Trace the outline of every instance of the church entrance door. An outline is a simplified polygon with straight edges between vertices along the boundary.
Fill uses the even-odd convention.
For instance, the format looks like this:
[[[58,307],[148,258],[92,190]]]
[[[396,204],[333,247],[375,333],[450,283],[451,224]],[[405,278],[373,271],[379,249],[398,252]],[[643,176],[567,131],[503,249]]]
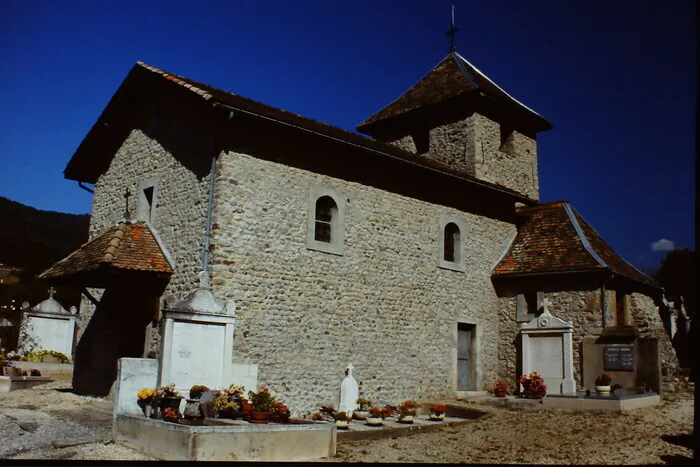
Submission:
[[[475,325],[472,324],[458,323],[458,338],[457,361],[458,391],[467,391],[474,390],[475,382],[475,376],[474,368],[475,362],[473,356],[473,350],[475,330]]]

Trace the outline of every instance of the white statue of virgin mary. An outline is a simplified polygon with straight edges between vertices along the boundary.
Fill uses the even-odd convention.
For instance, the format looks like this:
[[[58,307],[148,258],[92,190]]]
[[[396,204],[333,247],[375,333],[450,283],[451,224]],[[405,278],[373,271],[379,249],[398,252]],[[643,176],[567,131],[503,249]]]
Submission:
[[[359,391],[357,382],[352,375],[353,366],[351,362],[346,369],[345,372],[347,376],[343,380],[341,385],[340,396],[339,411],[345,411],[350,417],[353,411],[357,409],[357,399],[359,396]]]

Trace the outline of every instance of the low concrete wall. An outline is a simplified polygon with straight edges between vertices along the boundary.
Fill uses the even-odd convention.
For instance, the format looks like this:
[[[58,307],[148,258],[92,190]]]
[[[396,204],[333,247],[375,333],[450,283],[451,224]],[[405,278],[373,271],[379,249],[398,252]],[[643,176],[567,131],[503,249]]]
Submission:
[[[28,372],[32,369],[38,369],[41,373],[41,375],[59,381],[71,382],[73,373],[73,363],[49,363],[39,362],[17,361],[13,365]]]
[[[600,399],[553,397],[547,397],[541,401],[543,408],[551,408],[575,410],[623,412],[643,407],[653,406],[658,404],[662,401],[659,395],[647,395],[625,399],[609,399],[611,400]]]
[[[147,454],[162,460],[229,461],[300,461],[332,456],[336,453],[336,426],[325,424],[274,424],[256,425],[242,422],[225,426],[192,426],[176,424],[140,417],[120,414],[114,419],[113,430],[114,441],[139,450]]]
[[[53,381],[52,379],[45,377],[30,377],[32,376],[24,377],[14,377],[0,376],[0,392],[9,392],[13,390],[24,389],[28,389],[34,386],[48,383]]]

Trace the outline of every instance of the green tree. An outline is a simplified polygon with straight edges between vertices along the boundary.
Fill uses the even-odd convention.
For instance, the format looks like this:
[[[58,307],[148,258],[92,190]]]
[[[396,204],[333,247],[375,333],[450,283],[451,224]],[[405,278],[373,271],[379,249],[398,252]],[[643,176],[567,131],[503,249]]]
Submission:
[[[697,310],[697,297],[696,293],[697,281],[697,275],[696,264],[697,258],[695,250],[685,249],[676,249],[668,252],[667,257],[661,260],[661,267],[652,277],[664,287],[666,297],[676,297],[681,296],[684,298],[685,308],[692,317]]]

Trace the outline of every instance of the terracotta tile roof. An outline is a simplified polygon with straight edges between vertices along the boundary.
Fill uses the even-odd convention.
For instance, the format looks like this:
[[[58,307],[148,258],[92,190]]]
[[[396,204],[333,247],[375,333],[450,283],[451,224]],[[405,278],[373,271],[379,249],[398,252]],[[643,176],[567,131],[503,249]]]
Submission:
[[[423,107],[446,101],[474,91],[479,92],[515,111],[535,124],[537,131],[547,130],[551,128],[552,124],[534,111],[512,97],[463,57],[455,52],[451,52],[434,68],[411,88],[390,104],[358,125],[357,129],[364,132],[375,123]]]
[[[580,214],[573,209],[567,201],[550,202],[535,206],[518,208],[518,213],[528,218],[518,229],[516,238],[505,256],[494,269],[492,276],[500,278],[526,274],[608,270],[620,275],[659,287],[654,281],[628,263],[608,245]]]
[[[173,268],[147,224],[140,222],[120,222],[119,224],[104,231],[100,236],[85,244],[65,258],[57,262],[39,276],[42,279],[52,279],[96,270],[100,268],[151,272],[172,274]]]

